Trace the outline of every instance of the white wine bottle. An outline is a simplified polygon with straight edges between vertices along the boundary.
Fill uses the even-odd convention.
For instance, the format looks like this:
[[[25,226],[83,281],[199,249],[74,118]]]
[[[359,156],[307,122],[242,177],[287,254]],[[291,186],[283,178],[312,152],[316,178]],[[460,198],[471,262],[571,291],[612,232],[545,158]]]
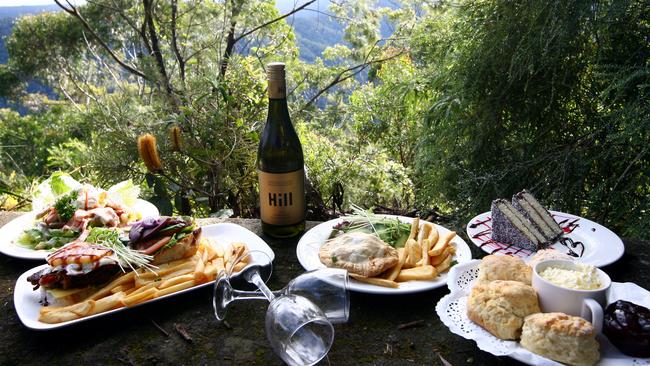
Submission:
[[[262,225],[262,230],[269,236],[281,238],[293,237],[304,231],[306,210],[304,180],[304,161],[302,149],[298,136],[290,120],[286,98],[285,69],[284,63],[272,63],[267,66],[269,106],[267,121],[261,136],[258,151],[257,159],[260,199],[260,214]]]

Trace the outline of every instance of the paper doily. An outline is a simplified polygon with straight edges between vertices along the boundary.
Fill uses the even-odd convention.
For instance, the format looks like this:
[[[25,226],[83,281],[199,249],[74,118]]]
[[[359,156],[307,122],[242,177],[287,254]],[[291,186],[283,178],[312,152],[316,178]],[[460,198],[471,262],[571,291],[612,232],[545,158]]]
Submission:
[[[467,317],[466,304],[469,293],[478,276],[478,266],[481,260],[474,260],[469,262],[453,266],[449,272],[448,285],[451,293],[443,297],[436,306],[436,312],[443,323],[448,327],[451,332],[464,338],[474,340],[479,349],[497,356],[508,356],[530,365],[557,366],[562,366],[562,364],[537,355],[520,346],[518,342],[500,340],[473,322]],[[621,353],[603,335],[599,335],[597,339],[601,346],[601,357],[598,366],[621,365],[650,366],[650,359],[635,359]],[[622,283],[612,282],[612,286],[608,295],[608,303],[620,299],[624,299],[650,308],[650,292],[632,283]]]

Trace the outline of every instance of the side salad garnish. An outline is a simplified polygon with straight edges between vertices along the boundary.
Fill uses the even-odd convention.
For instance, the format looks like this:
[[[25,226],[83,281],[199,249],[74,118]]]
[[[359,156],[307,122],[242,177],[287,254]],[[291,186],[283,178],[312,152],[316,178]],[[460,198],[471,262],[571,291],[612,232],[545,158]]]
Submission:
[[[399,219],[377,215],[369,211],[366,211],[356,205],[352,205],[353,214],[344,217],[344,221],[334,226],[330,239],[345,233],[354,232],[360,232],[374,234],[378,236],[384,242],[395,248],[403,247],[411,232],[411,224],[402,222]]]
[[[149,264],[152,260],[154,256],[145,254],[140,251],[132,249],[128,246],[129,242],[128,233],[115,228],[109,228],[98,227],[90,229],[86,242],[89,243],[98,244],[112,250],[119,266],[124,273],[127,267],[133,270],[142,267],[152,270],[158,268]]]
[[[26,230],[20,235],[16,242],[20,246],[37,250],[49,250],[60,247],[75,240],[83,240],[88,236],[90,227],[125,227],[129,223],[140,219],[140,214],[133,209],[139,194],[139,188],[133,184],[130,180],[119,183],[106,190],[91,185],[78,182],[65,173],[57,172],[39,185],[35,191],[33,198],[33,210],[37,212],[34,227]]]

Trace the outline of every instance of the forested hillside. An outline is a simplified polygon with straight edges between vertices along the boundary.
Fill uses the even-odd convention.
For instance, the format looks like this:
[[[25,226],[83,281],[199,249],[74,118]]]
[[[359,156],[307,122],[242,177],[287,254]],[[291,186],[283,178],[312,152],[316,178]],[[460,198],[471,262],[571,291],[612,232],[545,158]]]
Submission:
[[[36,14],[46,11],[59,11],[58,6],[52,5],[50,6],[27,6],[5,7],[0,7],[0,64],[6,64],[8,60],[8,52],[5,44],[5,40],[12,32],[14,22],[22,16]],[[51,99],[56,97],[54,91],[50,88],[37,81],[29,80],[24,87],[25,91],[29,93],[42,93],[48,95]],[[10,101],[4,96],[0,96],[0,108],[12,108],[23,114],[28,113],[28,109],[24,106],[14,101]]]
[[[308,176],[309,218],[322,219],[349,209],[352,204],[401,212],[414,212],[463,225],[468,219],[489,209],[491,201],[527,188],[552,209],[572,213],[603,223],[621,235],[647,238],[650,231],[650,66],[650,9],[643,0],[515,2],[487,0],[454,2],[345,0],[328,3],[327,9],[304,10],[316,1],[299,2],[296,9],[280,11],[271,0],[249,0],[234,2],[97,0],[76,8],[64,3],[64,10],[19,19],[7,39],[8,63],[0,67],[1,94],[28,103],[33,113],[23,116],[5,109],[0,112],[0,202],[7,208],[28,208],[30,191],[36,181],[58,169],[104,186],[130,177],[144,188],[146,197],[168,212],[204,215],[229,213],[242,217],[257,217],[256,151],[266,114],[265,65],[275,60],[287,63],[290,112],[302,142]],[[156,137],[161,168],[148,169],[138,155],[137,138],[148,132]],[[36,96],[23,88],[25,81],[39,79],[58,94],[58,100]]]

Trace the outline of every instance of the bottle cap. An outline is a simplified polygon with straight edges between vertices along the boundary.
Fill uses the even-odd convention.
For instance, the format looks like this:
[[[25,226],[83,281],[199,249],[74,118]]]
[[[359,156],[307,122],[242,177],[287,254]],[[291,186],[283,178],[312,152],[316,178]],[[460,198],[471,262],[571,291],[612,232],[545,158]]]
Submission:
[[[270,99],[282,99],[286,98],[285,68],[285,64],[281,62],[274,62],[267,65],[268,91],[268,95]]]

